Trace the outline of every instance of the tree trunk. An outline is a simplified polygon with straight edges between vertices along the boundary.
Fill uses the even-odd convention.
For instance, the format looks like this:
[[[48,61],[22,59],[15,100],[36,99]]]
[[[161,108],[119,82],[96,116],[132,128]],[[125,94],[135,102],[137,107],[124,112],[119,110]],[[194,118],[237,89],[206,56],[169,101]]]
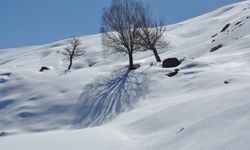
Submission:
[[[133,56],[132,53],[127,54],[129,55],[129,70],[134,70],[133,60]]]
[[[68,67],[68,70],[70,70],[72,65],[73,57],[70,57],[70,63]]]
[[[152,50],[155,56],[157,62],[161,62],[161,58],[159,56],[156,48],[154,47],[153,46]]]

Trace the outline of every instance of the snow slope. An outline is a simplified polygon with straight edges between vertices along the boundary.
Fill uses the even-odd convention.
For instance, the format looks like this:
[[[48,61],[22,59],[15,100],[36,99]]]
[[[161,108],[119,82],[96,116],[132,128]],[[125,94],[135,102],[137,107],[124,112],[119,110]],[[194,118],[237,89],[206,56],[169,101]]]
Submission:
[[[67,60],[59,53],[69,44],[69,40],[60,41],[47,45],[10,49],[0,51],[0,149],[7,150],[17,150],[21,149],[32,150],[66,150],[70,149],[75,150],[85,149],[90,150],[98,149],[107,150],[117,149],[128,150],[221,150],[250,150],[250,144],[250,67],[250,1],[245,1],[227,6],[207,14],[173,25],[167,26],[166,38],[169,42],[169,47],[159,51],[162,58],[177,57],[181,59],[186,57],[185,61],[178,67],[179,73],[171,78],[166,75],[175,69],[162,69],[159,64],[151,66],[150,63],[155,61],[151,52],[135,53],[135,61],[142,66],[135,71],[127,72],[124,67],[127,63],[127,56],[120,54],[102,54],[100,35],[80,37],[83,47],[87,47],[85,56],[75,61],[73,66],[73,70],[69,72],[64,71],[67,67]],[[48,66],[51,70],[42,73],[38,71],[41,66]]]

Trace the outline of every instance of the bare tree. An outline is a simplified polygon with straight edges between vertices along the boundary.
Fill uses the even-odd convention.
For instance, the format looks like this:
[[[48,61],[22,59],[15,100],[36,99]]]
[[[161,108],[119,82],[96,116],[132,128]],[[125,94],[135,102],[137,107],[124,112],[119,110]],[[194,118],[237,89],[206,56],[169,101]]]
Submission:
[[[129,70],[133,70],[135,69],[133,65],[133,54],[134,52],[142,49],[140,45],[138,44],[140,40],[140,35],[139,37],[140,29],[140,24],[138,23],[140,16],[140,12],[143,11],[144,7],[143,7],[142,3],[135,0],[113,0],[111,6],[108,8],[104,9],[103,15],[102,18],[102,26],[101,30],[102,34],[102,42],[105,48],[111,50],[115,52],[124,52],[128,54],[129,58]]]
[[[68,70],[70,70],[73,62],[73,59],[77,57],[83,56],[85,53],[84,49],[86,48],[80,49],[79,45],[80,47],[81,43],[79,39],[74,38],[74,40],[73,38],[70,42],[70,46],[65,48],[63,52],[61,53],[63,54],[69,58],[69,63],[70,61],[68,68]]]
[[[158,54],[157,49],[166,47],[168,44],[164,38],[164,36],[163,36],[166,30],[165,28],[162,20],[157,21],[153,19],[153,18],[150,10],[148,6],[147,8],[141,10],[140,13],[140,21],[139,21],[141,28],[140,39],[141,37],[140,45],[146,50],[152,50],[156,59],[157,62],[161,62],[161,60]]]

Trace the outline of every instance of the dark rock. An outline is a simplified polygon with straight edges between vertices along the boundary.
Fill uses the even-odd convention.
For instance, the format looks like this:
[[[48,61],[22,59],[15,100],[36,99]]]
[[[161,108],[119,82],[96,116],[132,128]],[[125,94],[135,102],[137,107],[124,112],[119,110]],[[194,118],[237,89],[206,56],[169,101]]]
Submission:
[[[167,58],[169,59],[165,59],[162,64],[162,67],[165,68],[170,68],[179,66],[183,60],[180,61],[176,58]]]
[[[228,84],[233,80],[231,79],[227,79],[229,80],[225,80],[224,83],[224,84]]]
[[[43,66],[42,68],[41,66],[40,72],[46,71],[47,70],[51,70],[47,67]]]
[[[245,24],[241,24],[237,27],[240,27],[244,25]]]
[[[212,42],[215,42],[217,40],[213,39]]]
[[[180,133],[184,131],[185,129],[186,128],[182,128],[176,133]]]
[[[242,21],[240,21],[235,24],[235,25],[239,25]]]
[[[218,50],[224,46],[221,44],[219,44],[219,45],[212,48],[211,48],[210,52],[214,52]]]
[[[173,72],[168,73],[167,75],[168,77],[172,77],[178,74],[180,70],[179,69],[175,69],[175,71]]]
[[[222,32],[226,31],[231,24],[229,22],[226,26],[225,25],[221,31]]]
[[[216,34],[214,35],[210,37],[213,38],[217,36],[219,34]]]

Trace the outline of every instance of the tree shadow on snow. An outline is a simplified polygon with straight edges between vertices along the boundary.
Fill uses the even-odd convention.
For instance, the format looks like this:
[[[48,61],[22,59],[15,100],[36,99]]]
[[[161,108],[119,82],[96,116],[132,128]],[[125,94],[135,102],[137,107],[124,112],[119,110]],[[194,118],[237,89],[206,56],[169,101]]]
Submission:
[[[144,96],[147,89],[146,80],[146,75],[142,73],[138,73],[135,71],[129,71],[126,69],[120,69],[113,72],[111,76],[105,77],[100,78],[94,81],[94,83],[87,85],[84,90],[79,99],[77,111],[77,116],[72,127],[77,128],[81,128],[101,125],[109,120],[113,119],[116,116],[124,112],[131,110],[142,96]]]

